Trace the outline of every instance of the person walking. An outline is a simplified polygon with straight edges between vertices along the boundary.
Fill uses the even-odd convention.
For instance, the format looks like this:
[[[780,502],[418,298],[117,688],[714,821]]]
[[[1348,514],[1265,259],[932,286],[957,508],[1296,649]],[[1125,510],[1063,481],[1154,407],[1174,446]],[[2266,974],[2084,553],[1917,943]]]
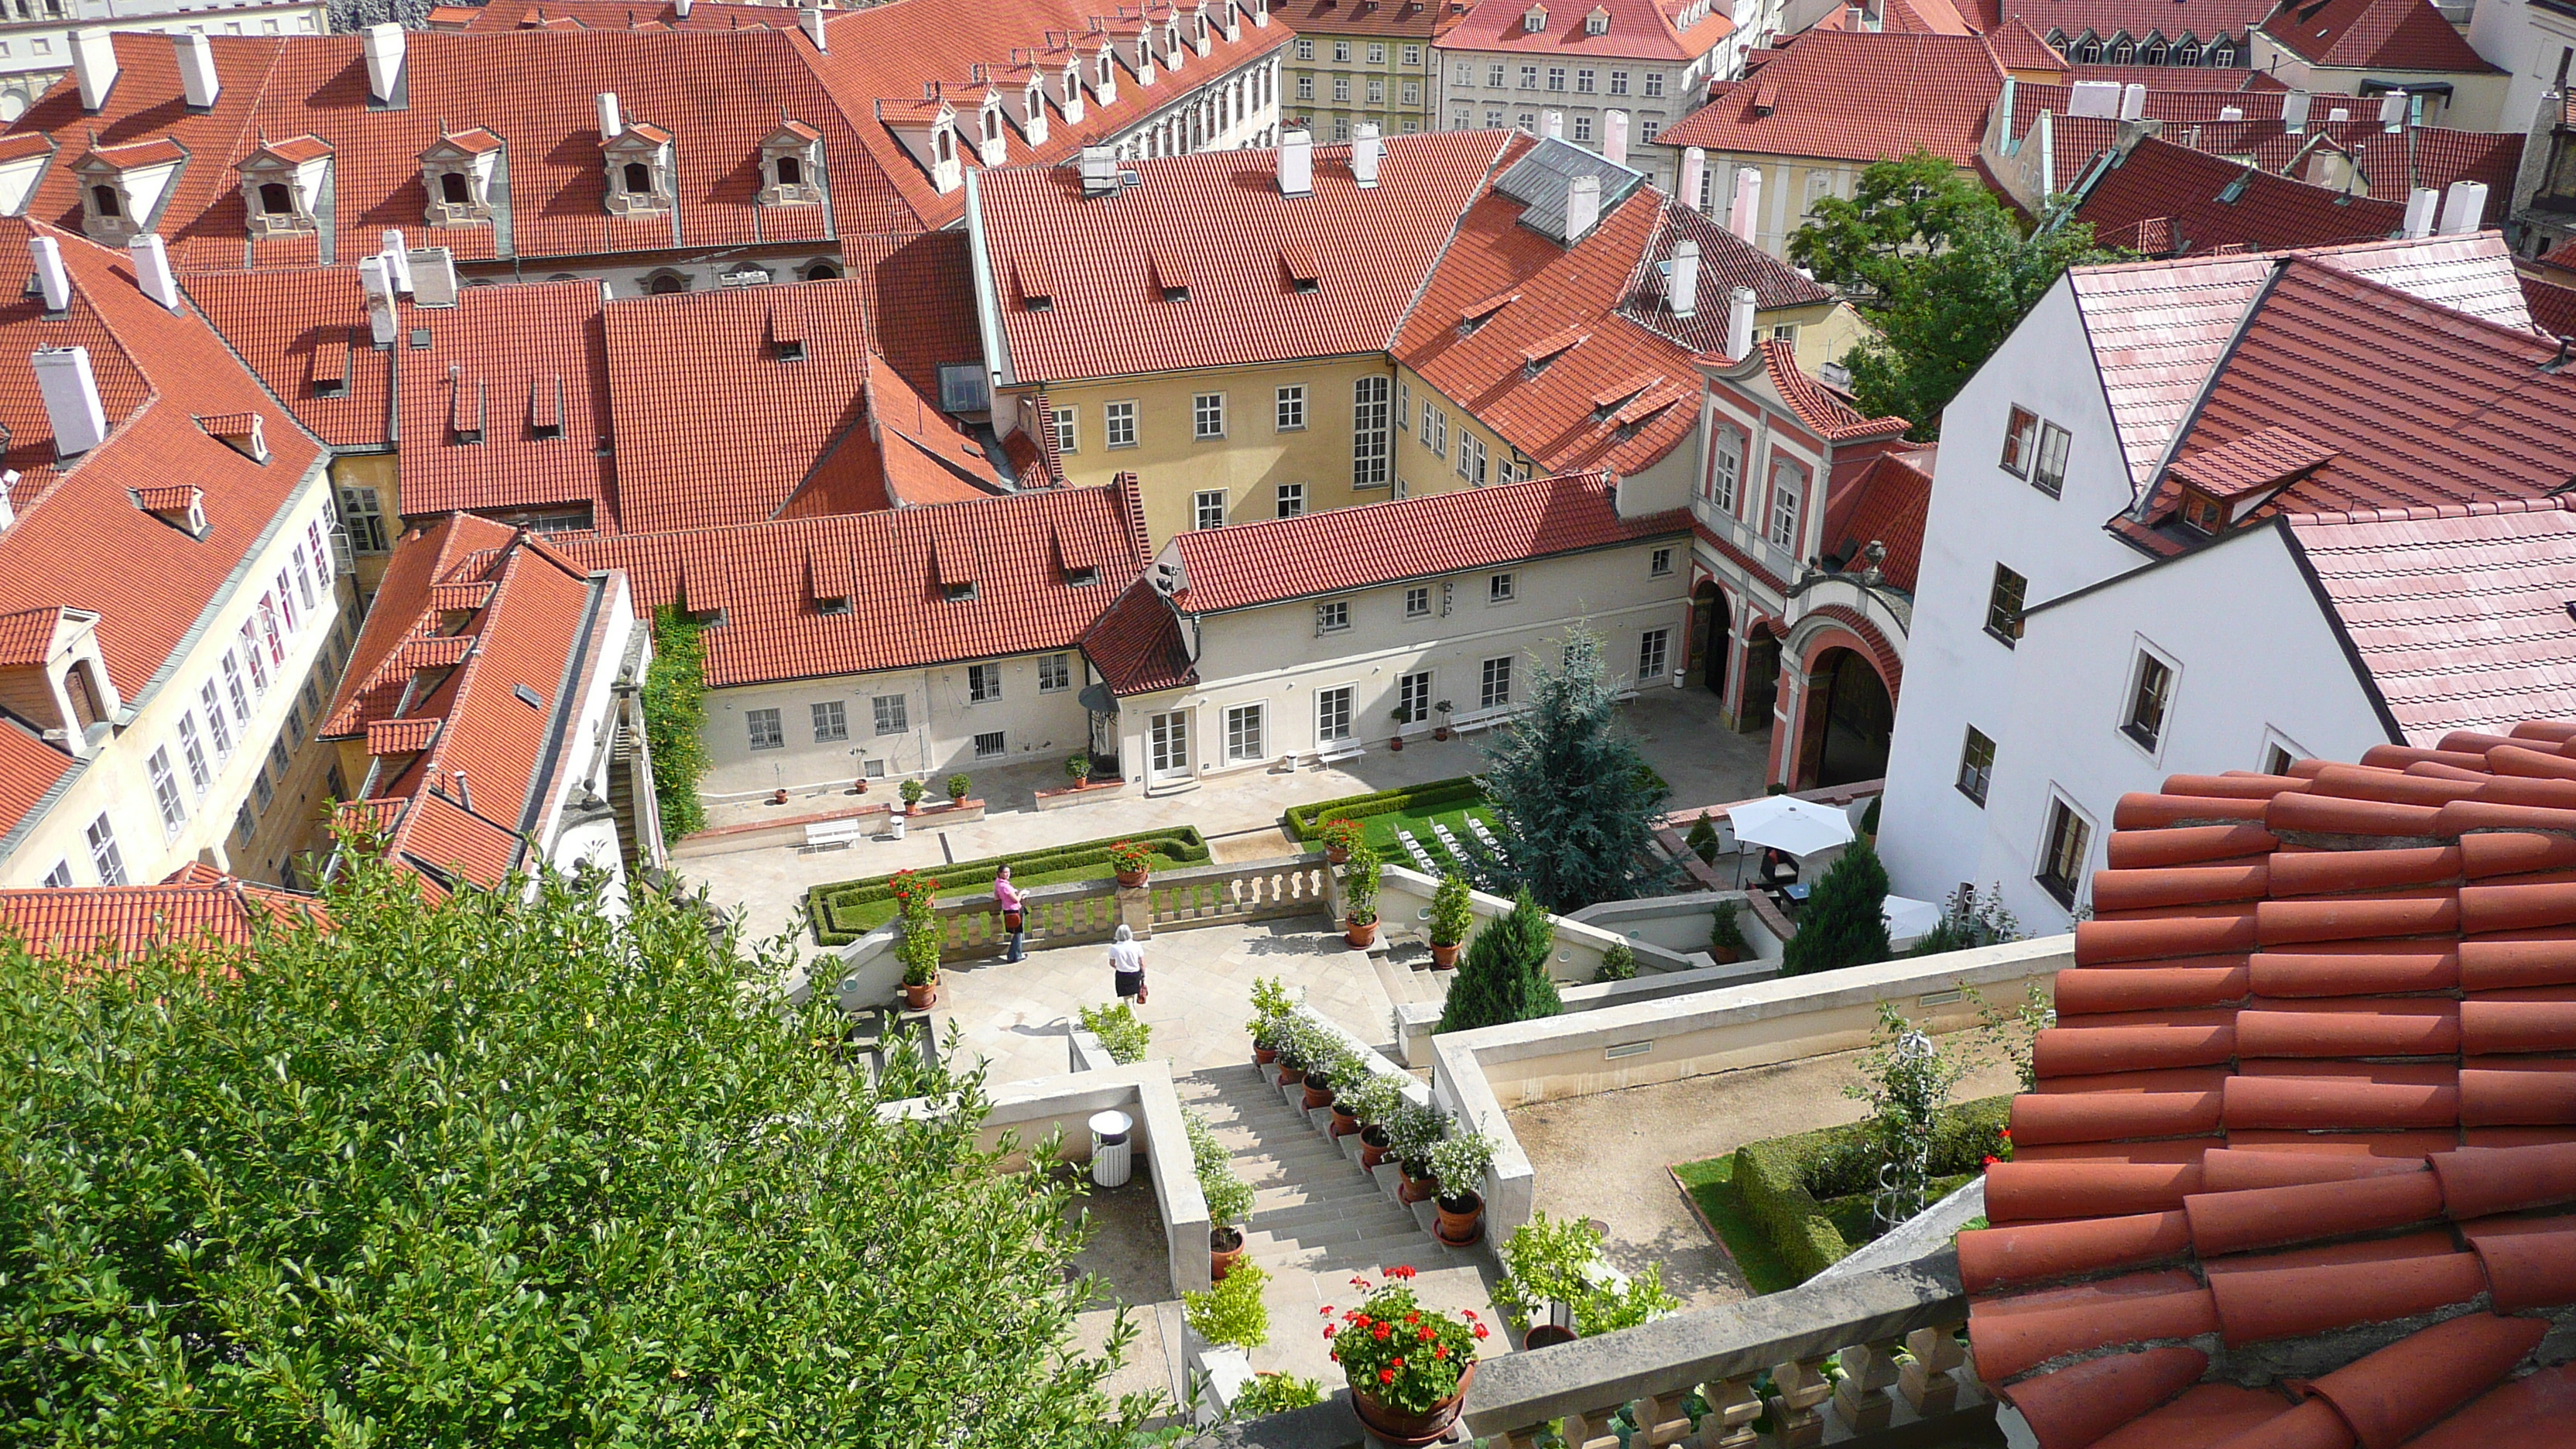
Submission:
[[[992,893],[1002,913],[1003,925],[1010,938],[1004,962],[1011,963],[1025,959],[1024,911],[1022,895],[1011,882],[1010,867],[1006,864],[998,868]]]
[[[1142,947],[1136,941],[1131,927],[1123,923],[1116,927],[1109,953],[1114,975],[1116,995],[1122,1000],[1132,997],[1139,1006],[1148,1001]]]

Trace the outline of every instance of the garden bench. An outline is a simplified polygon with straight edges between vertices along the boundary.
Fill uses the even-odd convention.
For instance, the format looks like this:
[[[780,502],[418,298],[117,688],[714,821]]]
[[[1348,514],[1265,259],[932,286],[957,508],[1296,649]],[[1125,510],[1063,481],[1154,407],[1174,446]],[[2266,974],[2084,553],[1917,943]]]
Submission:
[[[1366,752],[1364,747],[1355,743],[1345,743],[1329,749],[1321,749],[1314,752],[1317,768],[1364,756]]]
[[[1509,856],[1496,837],[1481,818],[1471,815],[1466,818],[1470,829],[1491,853],[1499,860],[1508,864]]]
[[[1513,706],[1503,705],[1459,715],[1453,719],[1451,726],[1454,733],[1463,734],[1488,728],[1510,717],[1517,712]]]
[[[811,822],[804,826],[804,844],[809,847],[829,845],[848,845],[863,837],[867,832],[866,822],[861,816]]]

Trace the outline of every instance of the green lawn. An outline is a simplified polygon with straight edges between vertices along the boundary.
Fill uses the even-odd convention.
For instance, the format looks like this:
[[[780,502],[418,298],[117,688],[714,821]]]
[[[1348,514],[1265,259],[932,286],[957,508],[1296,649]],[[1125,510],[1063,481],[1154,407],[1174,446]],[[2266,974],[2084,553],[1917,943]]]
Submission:
[[[1708,1160],[1676,1165],[1671,1169],[1718,1236],[1755,1295],[1778,1292],[1797,1285],[1804,1280],[1781,1259],[1741,1205],[1732,1182],[1733,1156],[1729,1155]]]
[[[1365,817],[1366,840],[1388,864],[1413,867],[1412,857],[1404,851],[1396,833],[1399,828],[1409,831],[1437,865],[1449,866],[1432,825],[1436,821],[1446,825],[1463,847],[1473,850],[1481,844],[1467,822],[1471,815],[1482,820],[1502,838],[1490,807],[1483,805],[1437,807]]]
[[[1042,886],[1111,878],[1116,873],[1108,858],[1108,847],[1119,839],[1131,839],[1154,846],[1156,871],[1207,863],[1211,853],[1195,826],[1181,826],[925,868],[919,873],[941,882],[937,899],[944,902],[989,895],[998,865],[1011,864],[1014,883],[1024,891]],[[897,907],[887,887],[891,874],[815,886],[808,892],[808,912],[820,945],[843,945],[893,919]]]

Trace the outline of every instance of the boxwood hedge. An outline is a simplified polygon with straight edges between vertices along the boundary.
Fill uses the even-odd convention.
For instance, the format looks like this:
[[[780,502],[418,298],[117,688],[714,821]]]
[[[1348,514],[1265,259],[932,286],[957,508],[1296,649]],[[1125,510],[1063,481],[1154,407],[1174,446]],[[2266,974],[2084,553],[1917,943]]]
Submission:
[[[1211,849],[1195,826],[1180,826],[926,868],[922,872],[957,888],[942,890],[940,900],[960,900],[988,893],[998,867],[1010,865],[1015,885],[1023,889],[1112,876],[1108,849],[1118,841],[1133,840],[1153,844],[1158,869],[1208,863]],[[807,906],[819,945],[843,946],[893,918],[892,873],[859,880],[819,885],[808,891]]]
[[[1294,806],[1285,811],[1285,828],[1292,838],[1308,842],[1317,838],[1324,821],[1337,817],[1356,820],[1379,815],[1481,802],[1485,794],[1473,776],[1457,778]]]
[[[1857,1246],[1835,1222],[1836,1215],[1852,1222],[1851,1200],[1865,1201],[1875,1192],[1881,1159],[1863,1122],[1744,1144],[1735,1154],[1731,1180],[1746,1210],[1788,1266],[1804,1279],[1850,1254]],[[2010,1097],[1999,1096],[1962,1104],[1941,1113],[1929,1165],[1936,1181],[1972,1176],[2001,1144],[2000,1132],[2009,1120]]]

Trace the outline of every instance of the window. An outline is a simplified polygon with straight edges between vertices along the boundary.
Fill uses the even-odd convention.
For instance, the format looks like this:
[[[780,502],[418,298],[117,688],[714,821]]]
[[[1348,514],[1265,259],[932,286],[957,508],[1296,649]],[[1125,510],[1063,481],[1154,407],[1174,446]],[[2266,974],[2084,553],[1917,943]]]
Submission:
[[[1650,555],[1650,577],[1665,577],[1673,574],[1673,558],[1674,550],[1670,547],[1662,547],[1653,550]]]
[[[2035,879],[2059,902],[2071,910],[2075,904],[2088,852],[2091,826],[2064,798],[2052,796],[2045,832],[2041,863]]]
[[[1516,591],[1516,577],[1511,571],[1492,574],[1489,579],[1489,604],[1509,604],[1514,600]]]
[[[1639,138],[1642,143],[1651,144],[1655,142],[1660,132],[1661,122],[1659,118],[1652,116],[1643,116],[1639,122]]]
[[[1430,713],[1433,676],[1429,670],[1401,675],[1398,679],[1396,708],[1400,724],[1417,724],[1427,721]]]
[[[1534,90],[1538,88],[1539,80],[1539,67],[1535,65],[1520,66],[1518,88],[1524,90]]]
[[[246,726],[250,716],[250,708],[234,653],[228,649],[220,660],[234,723]],[[227,756],[231,748],[225,743],[223,733],[219,730],[217,734],[219,752]]]
[[[1040,656],[1038,663],[1038,687],[1041,694],[1063,692],[1071,688],[1070,655],[1065,652]]]
[[[387,551],[387,538],[378,494],[374,488],[343,486],[338,491],[341,518],[353,548],[359,552],[380,553]]]
[[[1373,65],[1383,65],[1386,59],[1387,49],[1384,43],[1380,42],[1369,43],[1366,51],[1367,63]]]
[[[1349,740],[1352,733],[1354,687],[1348,686],[1317,691],[1317,736],[1319,743]]]
[[[970,702],[977,703],[999,701],[1002,697],[1001,667],[997,664],[984,663],[968,665],[968,692]]]
[[[1300,60],[1309,61],[1315,59],[1316,53],[1314,43],[1311,39],[1299,38],[1295,44],[1295,57]]]
[[[1660,72],[1650,71],[1643,74],[1643,95],[1648,98],[1658,98],[1664,94],[1664,74]]]
[[[1423,439],[1435,456],[1446,457],[1448,450],[1448,427],[1445,412],[1426,402],[1424,406],[1425,420],[1423,426]]]
[[[102,885],[119,886],[126,884],[125,869],[108,815],[102,813],[87,826],[86,835],[96,873]]]
[[[1134,401],[1108,402],[1104,408],[1104,429],[1105,445],[1113,449],[1137,446],[1137,405]]]
[[[810,711],[814,740],[818,744],[845,741],[848,737],[845,705],[840,700],[811,703]]]
[[[1222,527],[1226,521],[1227,507],[1227,496],[1224,490],[1207,490],[1194,493],[1194,529],[1210,530]]]
[[[1568,73],[1566,67],[1548,67],[1546,89],[1552,92],[1564,92],[1567,88]]]
[[[2000,463],[2002,468],[2016,477],[2028,477],[2037,436],[2038,420],[2034,413],[2015,405],[2009,414]]]
[[[1390,379],[1374,375],[1354,380],[1353,488],[1382,486],[1387,483],[1390,446]]]
[[[1315,99],[1314,77],[1310,74],[1300,74],[1295,77],[1294,91],[1296,100],[1309,101]],[[1312,49],[1305,42],[1301,42],[1301,48]]]
[[[1462,87],[1474,85],[1475,67],[1471,62],[1458,62],[1453,69],[1453,77],[1456,84]]]
[[[1661,679],[1667,669],[1669,654],[1670,628],[1657,628],[1641,633],[1636,682],[1641,687]]]
[[[1078,407],[1056,407],[1051,409],[1060,453],[1078,453]]]
[[[1480,709],[1492,709],[1509,704],[1511,697],[1512,656],[1484,659],[1481,668]]]
[[[1735,511],[1742,460],[1743,438],[1734,431],[1720,427],[1712,454],[1712,463],[1709,491],[1710,500],[1720,511],[1731,514]]]
[[[1501,89],[1507,84],[1506,75],[1506,67],[1502,64],[1491,64],[1488,69],[1488,77],[1487,82],[1488,88]]]
[[[2053,497],[2060,495],[2063,483],[2066,457],[2071,438],[2067,430],[2053,423],[2045,423],[2041,429],[2037,456],[2031,480],[2034,486]]]
[[[253,781],[256,799],[260,810],[265,812],[274,801],[276,790],[268,767],[264,763],[255,774]]]
[[[1799,541],[1799,514],[1804,480],[1795,465],[1783,460],[1775,464],[1772,480],[1771,514],[1767,537],[1775,546],[1794,551]]]
[[[1306,389],[1304,385],[1288,385],[1277,388],[1275,402],[1275,428],[1280,432],[1306,429]]]
[[[1263,706],[1254,704],[1228,708],[1225,718],[1227,760],[1234,762],[1256,761],[1264,756]]]
[[[1005,755],[1007,747],[1006,733],[1002,731],[977,733],[973,738],[974,757],[978,759],[988,759]]]
[[[300,627],[290,572],[282,568],[276,578],[274,594],[277,610],[284,622],[285,632],[290,635]],[[277,662],[284,663],[282,651]]]
[[[1301,483],[1281,483],[1276,487],[1276,516],[1282,518],[1296,517],[1306,511],[1306,486]]]
[[[1349,63],[1352,54],[1350,43],[1345,40],[1335,40],[1333,44],[1333,60],[1338,63]]]
[[[1404,430],[1410,427],[1411,405],[1409,384],[1399,380],[1396,387],[1395,405],[1393,411],[1393,424],[1399,430]]]
[[[1596,89],[1596,70],[1588,68],[1578,68],[1575,73],[1575,90],[1579,93],[1587,94],[1594,93]]]
[[[256,621],[244,623],[240,631],[241,644],[240,655],[248,664],[254,695],[264,696],[268,686],[266,668],[261,658]],[[243,710],[246,724],[248,711]]]
[[[1370,77],[1367,82],[1366,94],[1368,103],[1372,105],[1383,105],[1385,98],[1385,80],[1380,77]]]
[[[2131,739],[2150,751],[2157,749],[2166,722],[2174,680],[2174,671],[2169,663],[2142,649],[2137,656],[2130,702],[2123,730]]]
[[[1609,94],[1620,96],[1629,95],[1629,73],[1623,70],[1612,69],[1609,73]]]
[[[1407,44],[1401,47],[1401,62],[1403,66],[1410,68],[1420,67],[1423,62],[1423,48],[1418,45]]]
[[[185,822],[185,809],[166,746],[155,749],[147,760],[147,768],[155,799],[165,828],[165,838],[175,835]]]
[[[1472,125],[1472,111],[1462,108],[1452,112],[1452,130],[1466,130]]]
[[[59,889],[69,888],[74,882],[67,859],[57,862],[44,878],[43,885],[48,888]]]
[[[2027,582],[2025,578],[2002,564],[1997,563],[1992,581],[1985,627],[1988,633],[2011,648],[2021,636],[2023,628],[2022,611],[2026,600]]]
[[[907,696],[899,695],[875,696],[871,701],[874,723],[874,733],[878,736],[898,735],[908,731]]]
[[[201,741],[194,711],[188,709],[181,714],[178,724],[178,731],[194,794],[201,798],[211,784],[211,773]]]
[[[1194,395],[1193,406],[1194,437],[1199,440],[1222,439],[1225,435],[1225,398],[1223,393],[1202,393]]]
[[[1406,618],[1419,618],[1428,617],[1431,611],[1429,586],[1414,586],[1407,589],[1405,597],[1404,612]]]
[[[1348,600],[1333,600],[1318,603],[1315,608],[1317,634],[1345,631],[1351,626]]]
[[[311,611],[315,606],[315,597],[303,544],[298,543],[293,549],[290,556],[296,593],[304,609]]]
[[[1597,10],[1586,18],[1586,35],[1602,35],[1608,32],[1608,17],[1606,13]]]
[[[1967,729],[1956,784],[1958,789],[1981,808],[1986,804],[1992,776],[1995,751],[1995,742],[1971,725]]]
[[[2184,525],[2204,535],[2214,536],[2224,529],[2227,512],[2216,499],[2196,489],[2186,488],[2181,491],[2178,512],[2180,520]]]
[[[780,710],[775,708],[749,710],[745,713],[749,748],[755,751],[783,748],[783,734]]]
[[[1593,138],[1593,117],[1588,113],[1579,113],[1572,118],[1572,136],[1576,142],[1590,142]]]

